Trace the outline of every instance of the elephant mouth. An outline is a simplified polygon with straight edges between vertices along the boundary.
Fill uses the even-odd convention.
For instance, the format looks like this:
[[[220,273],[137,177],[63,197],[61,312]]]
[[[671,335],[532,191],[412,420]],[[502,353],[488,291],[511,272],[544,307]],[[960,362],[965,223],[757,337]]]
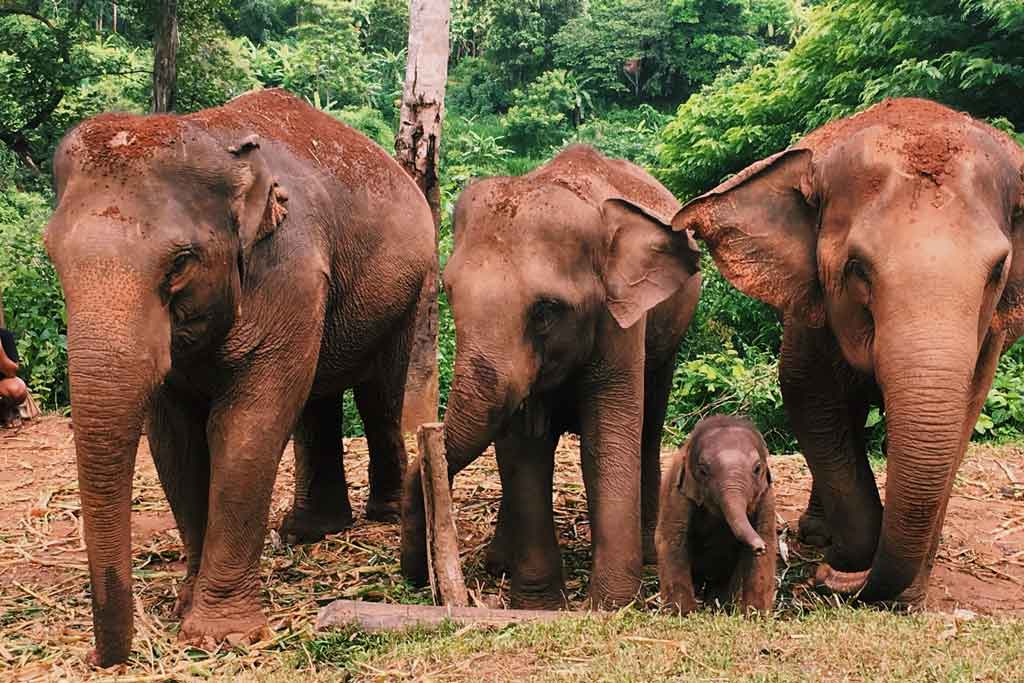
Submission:
[[[834,593],[849,595],[856,595],[863,589],[867,582],[871,570],[867,569],[859,572],[844,572],[833,568],[827,563],[823,562],[817,569],[813,582],[815,586],[825,588]]]

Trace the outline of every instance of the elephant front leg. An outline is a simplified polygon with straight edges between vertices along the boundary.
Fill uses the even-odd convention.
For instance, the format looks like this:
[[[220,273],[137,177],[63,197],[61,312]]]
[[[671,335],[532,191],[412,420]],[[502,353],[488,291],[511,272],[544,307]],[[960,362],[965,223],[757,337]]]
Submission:
[[[624,606],[636,599],[640,588],[642,564],[640,485],[640,446],[642,422],[643,377],[639,367],[630,367],[629,360],[642,362],[644,348],[634,349],[625,343],[617,351],[620,356],[619,362],[605,360],[590,371],[583,394],[581,413],[581,456],[590,518],[593,561],[589,592],[590,603],[597,608],[612,609]]]
[[[842,357],[829,330],[804,328],[786,321],[780,363],[780,382],[787,415],[812,474],[814,491],[822,505],[832,539],[826,558],[831,567],[845,571],[863,571],[871,565],[878,541],[882,518],[882,507],[874,477],[868,462],[864,441],[864,425],[869,407],[867,396],[852,385],[852,378],[840,378],[836,368]]]
[[[282,383],[294,380],[287,386],[268,386],[266,381],[236,387],[231,403],[212,410],[207,429],[211,460],[208,519],[199,574],[195,582],[192,608],[182,625],[180,636],[184,641],[206,645],[232,637],[249,641],[260,636],[268,624],[261,608],[259,561],[267,529],[270,501],[279,460],[310,386],[311,376],[305,378],[278,362],[276,373],[253,373],[260,378],[277,377]]]
[[[168,500],[184,546],[186,562],[186,575],[179,587],[174,612],[180,618],[187,616],[192,604],[194,583],[200,569],[207,519],[210,460],[206,436],[207,411],[165,385],[158,389],[152,400],[147,433],[150,449],[162,487]]]
[[[495,443],[503,490],[503,499],[507,515],[505,532],[511,542],[511,602],[513,608],[534,609],[557,609],[565,606],[564,583],[561,559],[554,522],[552,498],[555,440],[553,436],[531,437],[514,428]]]
[[[658,557],[658,573],[661,599],[664,606],[681,614],[686,614],[695,610],[697,606],[690,552],[690,537],[693,503],[671,483],[678,479],[683,462],[677,461],[673,465],[662,488],[659,518],[655,535],[656,550]]]
[[[344,469],[342,440],[343,432],[341,399],[340,395],[308,402],[305,406],[296,426],[294,437],[295,467],[295,487],[292,507],[281,522],[279,532],[286,543],[309,543],[319,541],[327,535],[339,532],[351,526],[353,519]]]

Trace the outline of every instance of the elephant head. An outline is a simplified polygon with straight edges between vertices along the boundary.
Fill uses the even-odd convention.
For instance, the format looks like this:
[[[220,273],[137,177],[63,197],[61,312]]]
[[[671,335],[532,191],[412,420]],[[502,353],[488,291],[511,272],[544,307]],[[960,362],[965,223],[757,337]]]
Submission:
[[[1003,347],[1021,333],[1024,297],[1024,181],[1024,152],[1000,132],[942,106],[921,100],[896,100],[821,129],[788,150],[758,162],[709,193],[687,204],[673,220],[674,227],[692,229],[709,247],[722,273],[740,290],[775,307],[787,326],[829,327],[846,362],[861,376],[872,378],[883,396],[888,434],[888,472],[885,506],[870,567],[853,581],[865,600],[894,599],[909,587],[933,554],[953,480]]]
[[[694,505],[702,507],[715,516],[724,519],[737,540],[748,547],[756,556],[766,553],[766,543],[750,523],[771,483],[767,460],[767,447],[759,432],[749,422],[726,416],[717,416],[701,421],[691,435],[684,450],[685,467],[678,469],[679,479],[675,483],[675,489],[687,497]]]
[[[149,399],[175,366],[194,364],[220,345],[241,316],[247,264],[258,242],[271,233],[285,216],[283,189],[277,187],[254,136],[239,135],[237,141],[218,141],[183,118],[105,115],[83,122],[61,142],[54,159],[58,205],[45,232],[46,248],[59,273],[67,304],[69,371],[80,492],[91,579],[97,662],[103,666],[126,659],[131,647],[133,606],[131,588],[130,510],[134,459]]]
[[[533,399],[561,385],[593,355],[599,317],[612,316],[621,330],[631,328],[650,309],[677,291],[698,270],[698,256],[684,235],[673,234],[670,227],[635,204],[615,197],[595,206],[558,187],[540,189],[521,201],[515,216],[510,221],[479,198],[489,187],[483,183],[466,191],[455,212],[455,246],[442,278],[455,318],[457,342],[455,372],[445,420],[448,452],[457,461],[476,457],[511,416],[522,409],[535,432],[549,430],[547,412],[535,409]]]

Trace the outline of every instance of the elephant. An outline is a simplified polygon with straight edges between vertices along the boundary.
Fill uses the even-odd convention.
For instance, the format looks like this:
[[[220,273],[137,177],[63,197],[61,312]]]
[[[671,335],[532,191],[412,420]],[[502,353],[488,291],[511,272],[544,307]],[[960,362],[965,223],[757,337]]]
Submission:
[[[663,604],[685,615],[697,608],[696,596],[703,590],[705,602],[727,604],[736,601],[744,610],[771,611],[775,594],[776,538],[775,503],[767,457],[767,447],[759,431],[747,420],[723,415],[703,418],[695,427],[684,446],[674,456],[662,483],[656,538],[660,589]]]
[[[182,638],[191,642],[255,636],[268,623],[261,609],[259,562],[278,463],[293,430],[296,462],[294,503],[281,532],[308,540],[346,527],[352,519],[341,455],[341,396],[350,387],[365,424],[370,453],[368,517],[398,516],[406,456],[400,419],[415,311],[436,260],[432,215],[419,189],[397,163],[366,137],[282,90],[263,90],[239,96],[221,107],[184,115],[103,114],[80,123],[59,144],[54,161],[58,204],[45,232],[46,249],[57,269],[66,300],[72,416],[95,627],[94,662],[104,667],[127,659],[132,645],[132,612],[130,521],[133,462],[144,423],[156,468],[184,544],[188,573],[177,598]]]
[[[993,378],[998,359],[1024,328],[1024,151],[1009,136],[969,116],[928,100],[888,99],[856,115],[827,124],[781,152],[760,161],[683,207],[672,223],[676,229],[692,229],[709,248],[722,273],[737,289],[774,307],[783,321],[779,376],[787,417],[813,474],[812,494],[800,524],[802,534],[832,539],[816,580],[828,589],[913,609],[923,606],[953,481]],[[873,404],[883,407],[887,434],[887,484],[884,510],[865,451],[865,419]]]
[[[503,492],[495,536],[487,552],[490,571],[510,570],[512,605],[525,608],[556,607],[563,605],[563,576],[552,511],[553,453],[561,433],[580,433],[582,466],[591,520],[593,567],[589,590],[591,604],[602,608],[625,604],[636,598],[642,569],[642,528],[652,548],[660,470],[660,440],[677,349],[693,314],[700,292],[699,249],[689,234],[674,232],[668,223],[680,205],[654,178],[632,163],[606,158],[589,146],[569,146],[547,164],[523,176],[487,178],[469,185],[459,197],[454,213],[454,247],[441,278],[455,321],[457,350],[443,428],[451,478],[494,442]],[[403,500],[401,567],[404,575],[416,584],[427,579],[423,500],[418,468],[409,468]]]

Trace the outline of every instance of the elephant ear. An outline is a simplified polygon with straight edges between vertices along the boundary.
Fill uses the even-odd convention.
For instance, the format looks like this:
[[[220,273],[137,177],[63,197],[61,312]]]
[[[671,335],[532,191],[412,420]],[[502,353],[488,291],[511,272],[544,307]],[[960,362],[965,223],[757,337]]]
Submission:
[[[288,214],[284,205],[287,201],[287,192],[278,184],[260,150],[258,136],[250,135],[237,144],[229,147],[227,151],[236,158],[232,170],[232,196],[230,202],[230,213],[237,227],[242,250],[242,261],[247,263],[254,245],[272,234]]]
[[[625,200],[616,198],[603,201],[601,209],[605,224],[610,230],[611,240],[603,272],[607,307],[622,329],[631,327],[649,310],[679,290],[691,276],[699,271],[699,249],[690,234],[675,233],[669,225],[643,208]]]
[[[691,439],[684,446],[681,454],[683,466],[679,468],[679,473],[674,485],[677,490],[699,507],[703,505],[703,495],[700,487],[695,478],[693,473],[696,466],[697,458],[691,456]]]
[[[676,230],[692,229],[698,238],[707,243],[721,272],[737,289],[808,325],[821,326],[825,321],[823,298],[817,271],[817,208],[812,204],[811,167],[812,152],[803,148],[785,151],[757,162],[713,190],[685,205],[672,221]]]
[[[996,310],[994,327],[1007,333],[1004,350],[1024,334],[1024,165],[1019,172],[1017,199],[1011,221],[1011,242],[1012,246],[1011,265],[1002,296]]]

